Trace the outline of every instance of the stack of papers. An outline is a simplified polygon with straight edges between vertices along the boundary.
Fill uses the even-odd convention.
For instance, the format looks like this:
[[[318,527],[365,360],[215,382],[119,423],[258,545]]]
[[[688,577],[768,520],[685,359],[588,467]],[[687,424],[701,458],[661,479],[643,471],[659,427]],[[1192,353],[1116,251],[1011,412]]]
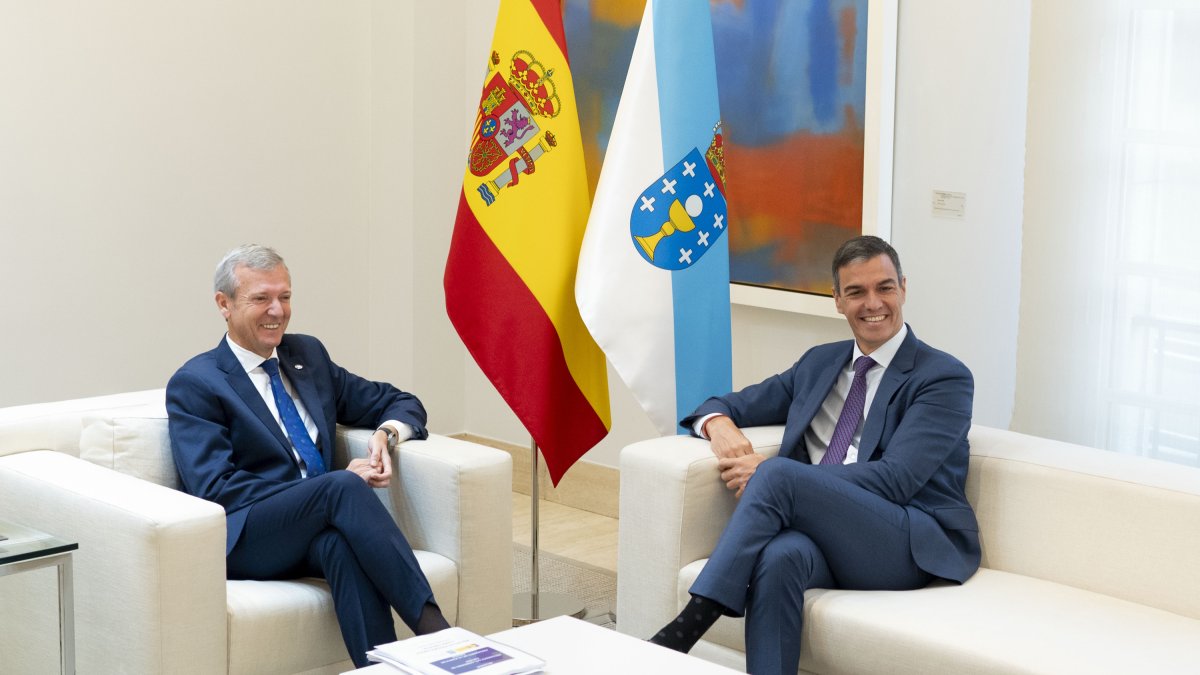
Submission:
[[[470,674],[475,675],[518,675],[541,672],[545,667],[545,662],[525,652],[489,639],[462,628],[454,627],[437,632],[379,646],[366,654],[370,660],[388,664],[405,673],[420,675]]]

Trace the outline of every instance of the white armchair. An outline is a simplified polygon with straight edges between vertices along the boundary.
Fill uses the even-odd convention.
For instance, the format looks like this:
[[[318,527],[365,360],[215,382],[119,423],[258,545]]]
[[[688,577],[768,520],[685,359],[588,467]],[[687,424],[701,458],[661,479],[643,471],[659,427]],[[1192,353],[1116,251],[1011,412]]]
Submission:
[[[1196,646],[1200,641],[1200,567],[1200,469],[1077,446],[978,425],[970,430],[971,457],[965,492],[978,518],[983,556],[980,570],[962,586],[939,581],[916,591],[868,591],[813,589],[805,594],[801,673],[1115,673],[1196,673]],[[735,507],[734,495],[720,483],[717,463],[706,441],[677,435],[638,442],[622,450],[617,601],[618,631],[649,638],[685,605],[690,587],[702,569]],[[744,670],[744,621],[722,616],[692,651],[692,655]],[[782,437],[782,426],[743,429],[758,453],[777,455]]]
[[[77,668],[83,673],[336,673],[351,669],[324,581],[315,579],[263,582],[225,580],[223,508],[178,491],[168,440],[163,389],[0,410],[0,512],[3,518],[80,542],[74,560]],[[511,625],[511,459],[505,452],[433,434],[428,440],[404,442],[397,451],[393,484],[379,494],[409,540],[449,622],[486,634]],[[6,673],[57,672],[57,616],[53,575],[36,572],[0,578],[0,660]],[[334,466],[344,466],[353,456],[364,456],[368,431],[339,428]],[[410,634],[397,620],[398,635]]]
[[[717,461],[707,441],[687,436],[668,436],[632,444],[622,451],[620,461],[621,472],[617,610],[618,631],[647,639],[679,612],[681,570],[698,561],[707,561],[736,505],[735,495],[720,482]],[[743,428],[757,452],[770,456],[778,455],[783,426]]]

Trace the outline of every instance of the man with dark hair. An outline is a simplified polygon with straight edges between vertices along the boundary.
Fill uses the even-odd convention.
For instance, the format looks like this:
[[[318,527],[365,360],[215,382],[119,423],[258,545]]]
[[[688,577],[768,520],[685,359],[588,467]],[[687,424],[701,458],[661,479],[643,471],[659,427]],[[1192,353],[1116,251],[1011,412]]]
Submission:
[[[214,280],[215,299],[228,331],[217,347],[186,362],[166,385],[171,447],[184,491],[222,505],[227,513],[227,573],[231,579],[283,579],[317,575],[329,582],[344,642],[356,666],[367,666],[367,650],[396,639],[390,607],[418,635],[448,627],[407,541],[371,488],[388,486],[392,471],[389,451],[397,441],[426,438],[426,412],[417,398],[386,383],[368,381],[336,365],[316,338],[286,332],[291,312],[290,274],[281,257],[271,248],[253,245],[233,249],[218,265]],[[330,471],[336,425],[376,428],[368,443],[368,458],[352,459],[346,469]]]
[[[737,392],[709,399],[681,423],[710,441],[725,483],[740,500],[710,559],[691,588],[692,599],[679,616],[650,640],[686,652],[721,615],[746,616],[745,636],[748,671],[757,675],[798,672],[804,592],[810,588],[901,590],[921,588],[937,577],[962,583],[978,569],[980,552],[976,520],[965,495],[973,385],[971,372],[956,359],[919,341],[901,318],[907,286],[896,251],[882,239],[865,235],[844,243],[833,257],[834,304],[850,325],[854,340],[813,347],[789,370]],[[778,458],[768,459],[755,452],[740,427],[786,424]]]

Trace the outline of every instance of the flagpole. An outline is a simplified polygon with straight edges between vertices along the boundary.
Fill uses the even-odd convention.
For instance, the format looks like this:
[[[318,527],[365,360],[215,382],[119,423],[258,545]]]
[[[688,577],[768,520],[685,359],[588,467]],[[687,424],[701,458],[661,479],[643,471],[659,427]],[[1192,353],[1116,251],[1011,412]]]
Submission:
[[[555,593],[541,593],[539,586],[539,482],[538,457],[539,451],[535,441],[531,440],[530,446],[531,458],[531,551],[530,592],[513,594],[513,626],[520,626],[555,617],[565,615],[583,619],[586,610],[582,603],[571,596]]]

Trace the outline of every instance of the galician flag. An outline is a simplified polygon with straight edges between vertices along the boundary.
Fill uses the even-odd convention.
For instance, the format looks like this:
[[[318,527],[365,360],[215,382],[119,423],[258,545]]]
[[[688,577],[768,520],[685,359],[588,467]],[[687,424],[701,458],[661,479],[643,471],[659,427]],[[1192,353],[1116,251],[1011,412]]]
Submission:
[[[580,256],[576,298],[586,326],[662,434],[680,433],[677,421],[709,396],[725,393],[732,389],[728,246],[723,153],[709,0],[648,0],[606,154]]]
[[[559,0],[502,0],[481,95],[444,280],[448,315],[470,353],[539,446],[555,484],[578,458],[602,439],[611,427],[605,358],[581,320],[573,295],[578,254],[590,209],[582,145]]]

